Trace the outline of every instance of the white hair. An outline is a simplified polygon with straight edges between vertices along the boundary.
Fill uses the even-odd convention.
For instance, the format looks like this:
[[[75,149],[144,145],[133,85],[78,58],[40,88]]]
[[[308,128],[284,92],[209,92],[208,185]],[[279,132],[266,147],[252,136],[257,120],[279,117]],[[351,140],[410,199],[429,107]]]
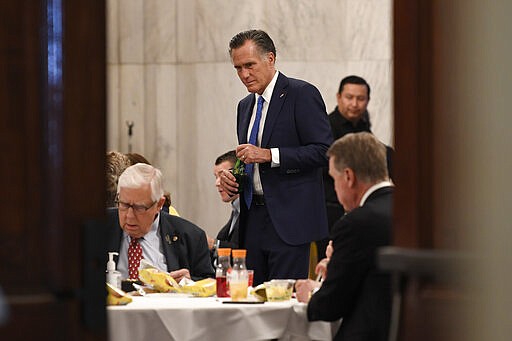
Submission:
[[[129,167],[123,172],[119,178],[117,190],[118,195],[120,188],[128,188],[137,189],[149,184],[151,189],[151,198],[153,201],[157,201],[164,196],[164,192],[162,182],[162,174],[160,170],[150,165],[142,163],[138,163]]]

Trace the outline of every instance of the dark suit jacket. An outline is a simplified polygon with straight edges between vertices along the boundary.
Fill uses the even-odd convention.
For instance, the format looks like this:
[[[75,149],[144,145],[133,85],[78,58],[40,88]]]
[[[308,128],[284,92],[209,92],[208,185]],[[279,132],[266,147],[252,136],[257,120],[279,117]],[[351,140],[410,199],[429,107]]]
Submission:
[[[362,207],[357,208],[350,212],[338,221],[333,228],[332,236],[334,251],[328,266],[328,275],[320,290],[313,295],[308,305],[308,320],[318,320],[333,321],[343,317],[342,324],[334,340],[367,341],[387,340],[391,307],[391,292],[389,275],[379,272],[376,265],[376,249],[382,246],[389,245],[391,241],[392,213],[392,187],[384,187],[372,193]]]
[[[280,167],[271,168],[271,163],[263,163],[259,165],[260,175],[267,209],[278,235],[289,245],[298,245],[325,238],[328,234],[322,178],[322,168],[328,166],[326,152],[333,140],[323,100],[317,88],[306,82],[279,74],[274,89],[267,113],[261,143],[261,148],[279,148],[280,158]],[[237,124],[238,140],[240,144],[247,143],[248,129],[256,95],[250,94],[239,102],[237,112]],[[243,225],[245,203],[241,205],[242,225]]]
[[[352,122],[346,119],[339,111],[338,106],[328,116],[331,127],[334,141],[350,133],[371,132],[371,124],[369,120],[369,114],[367,110],[354,127]],[[334,181],[328,173],[328,168],[326,168],[323,173],[323,177],[327,209],[327,214],[329,230],[330,231],[334,225],[344,214],[344,208],[338,201],[336,193],[334,189]],[[386,146],[387,158],[387,162],[389,177],[393,180],[392,171],[392,164],[393,150],[390,146]]]
[[[237,249],[239,245],[239,217],[238,217],[232,230],[231,235],[229,232],[234,213],[233,211],[229,220],[225,226],[220,230],[216,238],[219,240],[219,248],[226,248]]]
[[[178,216],[173,216],[161,211],[160,214],[159,231],[161,238],[161,243],[164,253],[167,265],[167,271],[172,271],[184,268],[189,269],[192,280],[197,280],[209,277],[214,277],[214,270],[211,264],[208,246],[205,232],[194,224]],[[107,213],[108,217],[109,236],[108,243],[108,251],[112,251],[119,252],[121,240],[123,232],[119,224],[118,212],[117,209],[109,209]]]

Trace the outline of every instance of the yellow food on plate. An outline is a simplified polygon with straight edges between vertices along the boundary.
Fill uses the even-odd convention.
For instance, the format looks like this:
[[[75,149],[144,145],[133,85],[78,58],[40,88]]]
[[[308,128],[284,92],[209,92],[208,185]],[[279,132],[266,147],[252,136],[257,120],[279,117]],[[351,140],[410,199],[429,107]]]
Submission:
[[[213,296],[216,292],[216,280],[212,278],[205,278],[207,279],[200,280],[185,286],[181,287],[182,292],[189,293],[195,296],[204,297]]]
[[[139,278],[144,284],[152,286],[156,290],[160,292],[182,292],[179,285],[176,281],[169,273],[161,271],[157,269],[153,268],[147,268],[139,270]]]
[[[266,292],[265,285],[262,283],[251,290],[251,295],[260,301],[267,301],[267,296]]]
[[[131,302],[132,302],[132,298],[125,293],[124,291],[120,290],[108,283],[107,284],[106,282],[108,295],[107,296],[107,305],[125,305]]]

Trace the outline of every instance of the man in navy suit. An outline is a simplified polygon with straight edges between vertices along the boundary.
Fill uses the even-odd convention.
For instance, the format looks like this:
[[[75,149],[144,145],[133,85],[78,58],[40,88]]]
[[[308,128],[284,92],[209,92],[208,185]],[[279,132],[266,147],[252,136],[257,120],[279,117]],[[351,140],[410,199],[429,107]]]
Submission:
[[[317,267],[317,272],[322,272],[325,279],[323,283],[310,280],[299,280],[296,284],[297,299],[301,302],[309,302],[307,310],[309,320],[333,321],[343,318],[342,324],[334,340],[367,341],[384,341],[388,339],[389,324],[391,311],[391,287],[389,275],[379,271],[376,265],[376,249],[390,244],[392,228],[392,206],[393,188],[389,179],[386,161],[386,148],[370,132],[349,133],[338,140],[329,148],[329,174],[333,177],[336,196],[347,212],[334,226],[332,232],[332,254],[326,255],[331,258],[322,260]]]
[[[326,238],[328,232],[321,169],[328,166],[326,152],[333,140],[323,100],[317,88],[304,81],[287,77],[275,69],[276,51],[273,41],[263,30],[249,30],[235,35],[230,42],[229,49],[232,62],[240,79],[250,94],[239,102],[237,110],[237,131],[239,144],[236,149],[237,155],[247,166],[253,165],[253,175],[241,204],[240,242],[247,250],[247,267],[254,269],[254,283],[257,284],[272,278],[304,278],[308,273],[310,241]],[[220,184],[230,193],[235,193],[238,187],[229,171],[224,173]],[[251,134],[256,130],[256,141],[252,143]],[[255,122],[259,122],[259,130],[254,128]]]
[[[172,216],[161,210],[165,201],[162,178],[162,174],[159,170],[148,164],[139,163],[127,168],[119,178],[116,203],[117,209],[108,209],[108,251],[119,252],[119,257],[117,265],[123,278],[127,278],[129,273],[129,256],[130,246],[132,242],[140,245],[142,257],[159,269],[168,273],[179,282],[184,277],[195,280],[214,276],[214,271],[210,259],[205,232],[197,226],[190,222],[177,216]]]

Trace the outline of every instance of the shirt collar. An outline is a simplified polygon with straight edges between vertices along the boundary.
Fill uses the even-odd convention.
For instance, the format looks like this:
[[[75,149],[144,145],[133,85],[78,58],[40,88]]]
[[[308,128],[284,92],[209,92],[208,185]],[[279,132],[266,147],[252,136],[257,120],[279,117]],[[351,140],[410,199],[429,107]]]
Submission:
[[[151,226],[151,228],[147,235],[157,235],[159,223],[160,217],[160,212],[158,212],[156,217]]]
[[[272,96],[279,73],[279,72],[276,68],[276,71],[271,81],[267,86],[261,96],[262,96],[267,104],[270,103],[270,100]],[[260,95],[256,94],[255,98],[256,100],[256,102]]]
[[[240,197],[237,198],[231,202],[232,209],[238,213],[240,212]]]
[[[365,202],[371,194],[379,189],[385,187],[389,187],[394,185],[389,181],[382,181],[370,187],[364,194],[362,198],[359,207],[363,206]]]

